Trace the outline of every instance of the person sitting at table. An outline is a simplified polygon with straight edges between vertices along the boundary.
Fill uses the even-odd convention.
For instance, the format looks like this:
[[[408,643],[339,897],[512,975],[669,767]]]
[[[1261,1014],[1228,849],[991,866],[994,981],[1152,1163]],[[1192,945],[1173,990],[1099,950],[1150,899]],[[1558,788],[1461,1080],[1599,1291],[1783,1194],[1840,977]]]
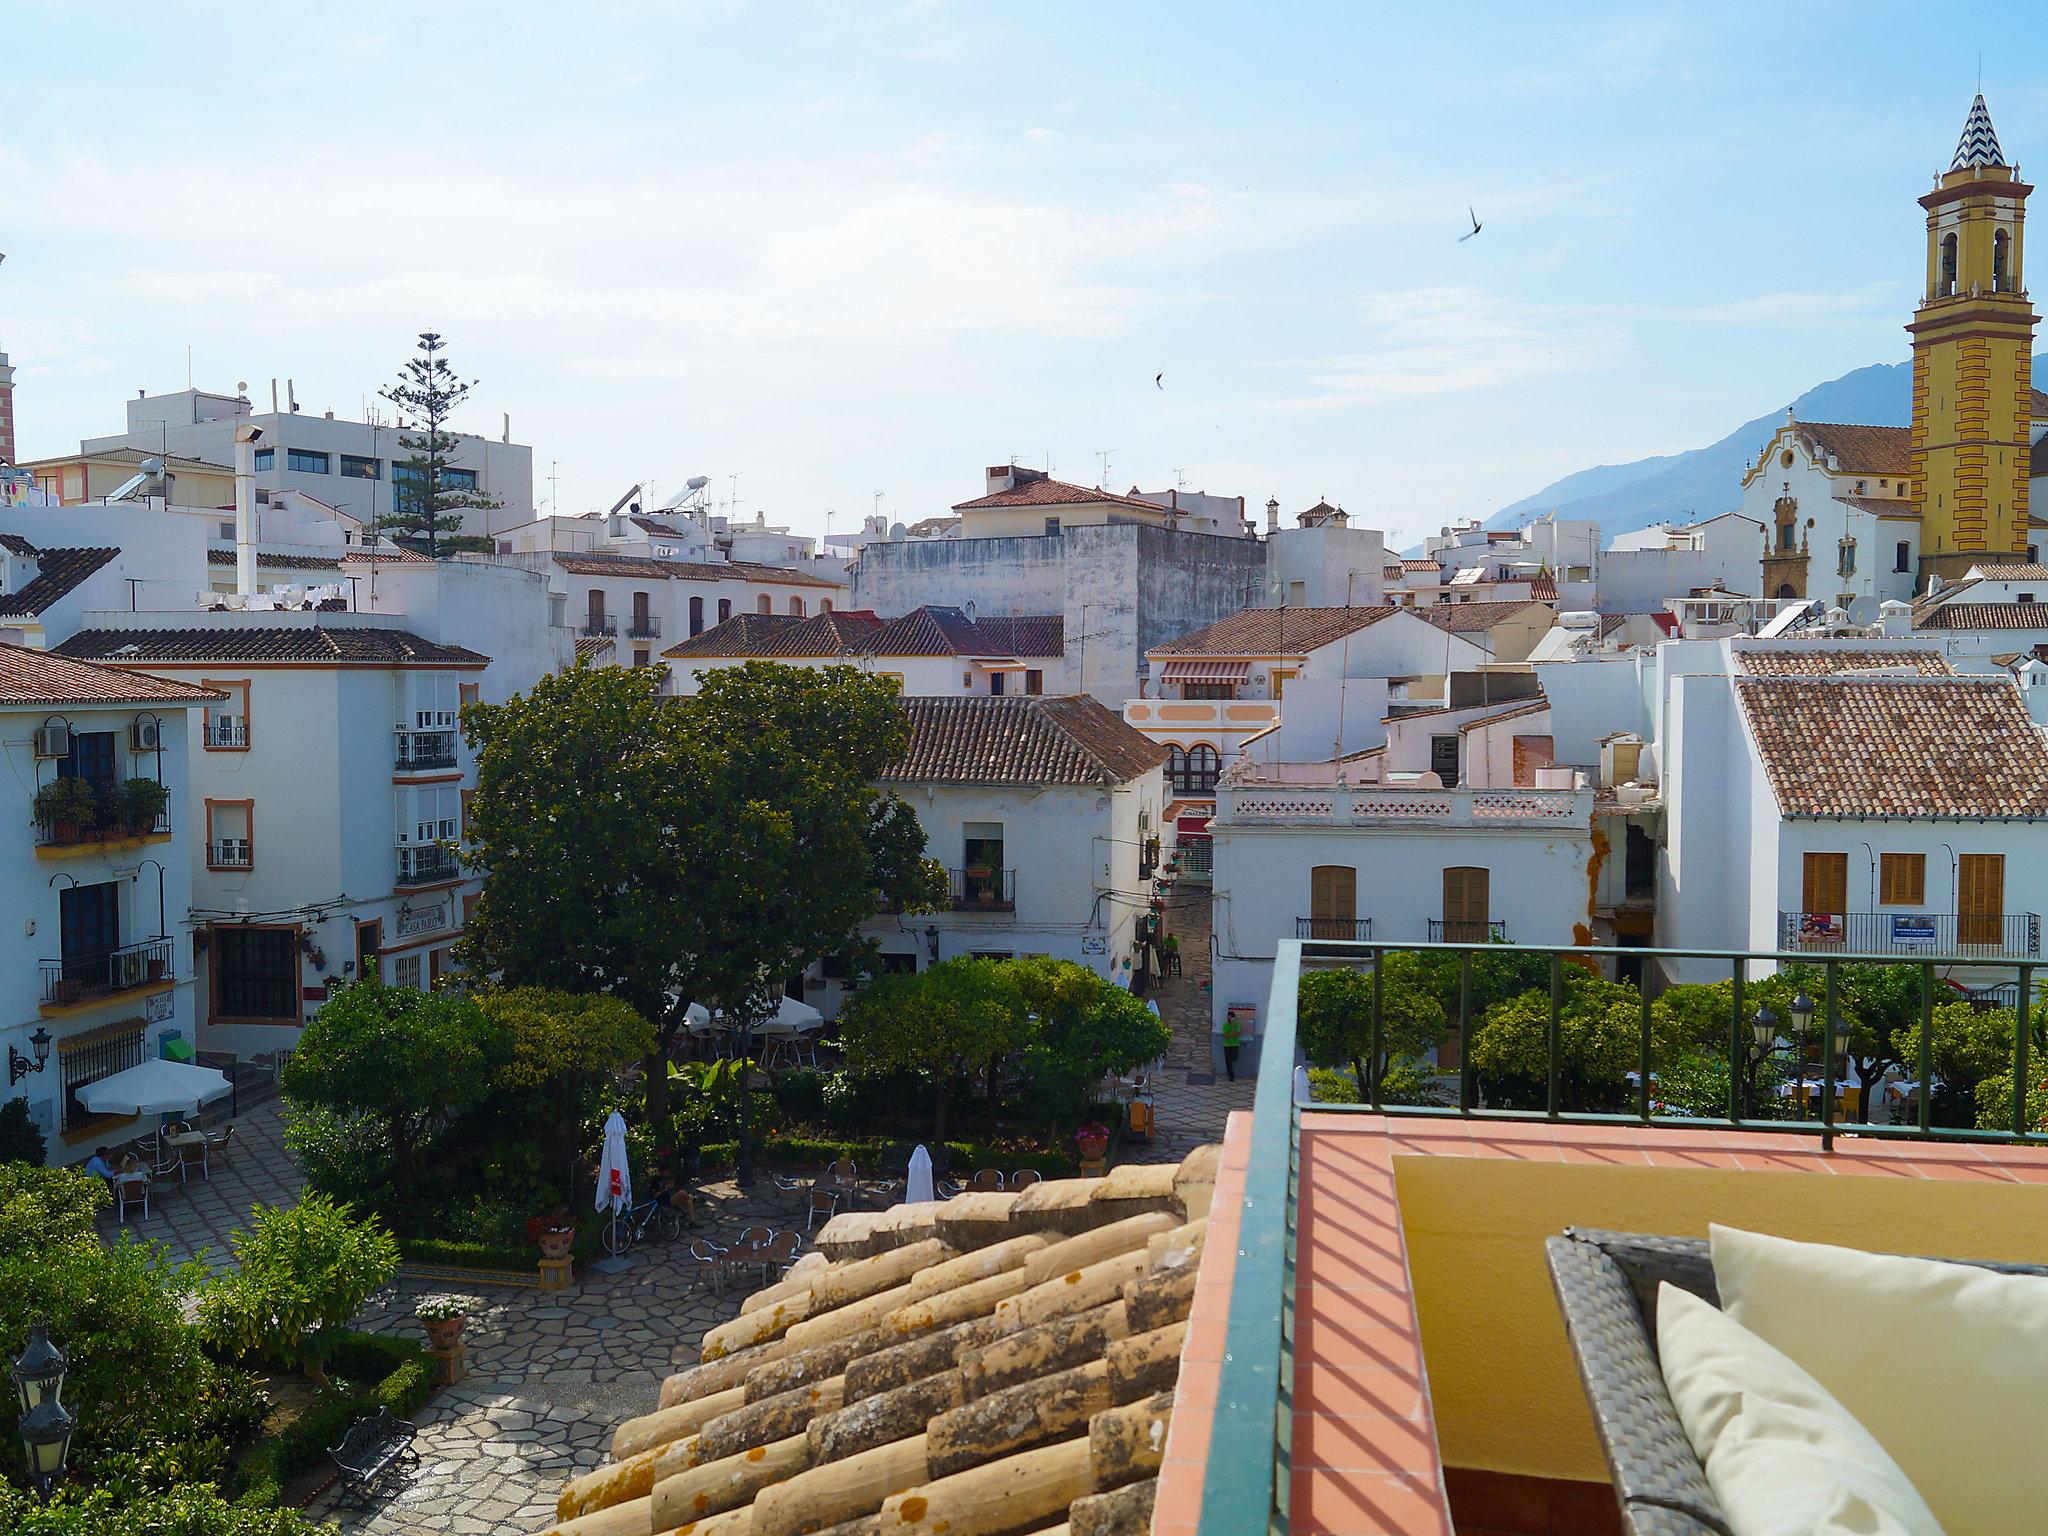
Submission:
[[[112,1194],[116,1170],[109,1160],[109,1148],[103,1145],[96,1146],[84,1169],[85,1173],[100,1177]]]

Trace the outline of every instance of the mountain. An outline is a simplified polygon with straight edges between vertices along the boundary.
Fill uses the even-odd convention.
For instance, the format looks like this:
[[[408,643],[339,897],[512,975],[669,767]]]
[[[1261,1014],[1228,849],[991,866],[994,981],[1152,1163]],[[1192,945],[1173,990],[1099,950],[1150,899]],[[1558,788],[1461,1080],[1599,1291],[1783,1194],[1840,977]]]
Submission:
[[[1561,518],[1599,521],[1605,539],[1665,522],[1689,522],[1735,509],[1741,501],[1741,475],[1785,419],[1782,408],[1751,420],[1711,445],[1686,452],[1577,471],[1498,511],[1485,522],[1488,529],[1517,528],[1552,510]],[[1903,363],[1863,367],[1808,390],[1791,403],[1795,414],[1805,420],[1871,425],[1909,425],[1911,364]]]

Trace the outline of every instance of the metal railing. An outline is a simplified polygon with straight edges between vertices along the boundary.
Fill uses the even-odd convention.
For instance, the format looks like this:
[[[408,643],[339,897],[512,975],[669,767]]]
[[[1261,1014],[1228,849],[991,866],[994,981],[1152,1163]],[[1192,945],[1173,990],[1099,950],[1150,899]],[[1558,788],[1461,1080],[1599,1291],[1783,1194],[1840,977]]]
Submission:
[[[35,839],[38,845],[49,847],[73,847],[138,837],[168,835],[172,829],[168,807],[147,823],[129,822],[121,818],[119,810],[112,806],[103,806],[92,820],[76,822],[37,821]]]
[[[662,629],[659,618],[650,616],[633,619],[628,626],[627,633],[630,638],[652,639],[661,637]]]
[[[948,870],[949,907],[957,911],[1013,911],[1015,906],[1015,869],[972,868]]]
[[[1427,924],[1428,938],[1431,944],[1447,943],[1456,945],[1477,944],[1499,945],[1508,942],[1505,920],[1464,920],[1430,919]]]
[[[2041,919],[2035,913],[1965,914],[1898,911],[1835,913],[1779,912],[1779,947],[1806,953],[1841,951],[1907,957],[1935,953],[1982,958],[2034,958],[2040,955]]]
[[[1362,941],[1371,939],[1372,918],[1296,917],[1296,939],[1321,940]]]
[[[72,1006],[171,979],[174,961],[173,941],[165,936],[137,943],[40,961],[42,1004],[49,1006]]]
[[[402,772],[452,768],[457,764],[456,733],[451,729],[418,730],[401,727],[396,730],[394,769]]]
[[[203,745],[209,749],[237,749],[246,748],[248,744],[247,721],[234,717],[210,719],[204,730]]]
[[[1288,1526],[1296,1295],[1295,1252],[1301,1108],[1294,1102],[1298,993],[1306,944],[1321,967],[1348,951],[1373,982],[1360,1104],[1314,1103],[1313,1114],[1652,1126],[1677,1132],[1745,1130],[1819,1139],[1825,1153],[1838,1135],[2039,1145],[2048,1142],[2048,1123],[2033,1123],[2045,1072],[2029,1063],[2048,1050],[2032,963],[2010,962],[2013,1021],[2009,1121],[1998,1129],[1932,1123],[1938,1069],[1934,1017],[1937,1000],[1986,1007],[1985,988],[1970,993],[1942,973],[1960,965],[1980,974],[1985,962],[1977,955],[1831,952],[1550,948],[1539,946],[1280,940],[1263,1029],[1223,1353],[1209,1444],[1244,1449],[1251,1464],[1229,1476],[1204,1479],[1198,1536],[1284,1532]],[[1726,1099],[1721,1115],[1673,1113],[1658,1100],[1655,996],[1641,990],[1634,1069],[1625,1075],[1628,1110],[1599,1112],[1568,1108],[1562,1021],[1568,997],[1567,969],[1615,961],[1625,955],[1650,964],[1681,960],[1715,967],[1729,983],[1725,1039]],[[1845,967],[1904,965],[1919,971],[1917,1017],[1903,1069],[1914,1072],[1915,1102],[1903,1123],[1844,1122],[1837,1113],[1839,1063],[1832,1021],[1840,1015]],[[1453,1020],[1463,1044],[1454,1104],[1396,1104],[1381,1097],[1389,1052],[1383,955],[1396,951],[1436,957],[1455,966]],[[1519,958],[1538,970],[1537,1007],[1547,994],[1542,1079],[1533,1085],[1542,1108],[1509,1108],[1491,1102],[1472,1050],[1489,969]],[[1755,988],[1770,973],[1787,966],[1805,966],[1815,989],[1813,1047],[1800,1040],[1789,1053],[1778,1034],[1760,1047]],[[1818,1120],[1758,1117],[1751,1063],[1788,1054],[1798,1072],[1787,1109],[1818,1105]],[[1818,1054],[1818,1070],[1808,1084],[1809,1057]]]
[[[438,844],[402,844],[397,846],[397,885],[402,887],[432,884],[459,879],[461,875],[459,860],[453,850]]]
[[[248,839],[224,839],[210,842],[207,846],[207,862],[210,869],[247,869],[253,866],[252,846]]]
[[[581,635],[587,637],[616,637],[618,633],[618,622],[616,618],[602,618],[587,621],[578,629]]]

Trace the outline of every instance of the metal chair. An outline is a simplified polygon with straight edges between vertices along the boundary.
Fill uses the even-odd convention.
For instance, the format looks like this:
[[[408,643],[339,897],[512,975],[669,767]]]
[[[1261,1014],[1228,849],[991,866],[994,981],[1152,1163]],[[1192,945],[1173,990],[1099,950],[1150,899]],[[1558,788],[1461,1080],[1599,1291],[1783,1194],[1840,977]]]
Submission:
[[[709,1284],[715,1294],[722,1295],[731,1273],[726,1250],[700,1236],[690,1241],[689,1256],[695,1276]]]
[[[806,1213],[806,1233],[810,1232],[821,1216],[828,1221],[838,1213],[839,1196],[836,1190],[820,1182],[809,1189]]]
[[[1042,1175],[1035,1169],[1017,1169],[1009,1177],[1009,1189],[1014,1192],[1042,1182]]]
[[[786,1273],[795,1263],[802,1241],[792,1228],[776,1234],[769,1246],[763,1265],[763,1280],[772,1279],[771,1271],[778,1275]]]
[[[978,1171],[969,1183],[967,1187],[970,1192],[1003,1192],[1005,1188],[1004,1176],[1000,1170],[991,1168]]]
[[[209,1135],[207,1141],[207,1150],[210,1155],[219,1156],[226,1160],[232,1152],[236,1133],[236,1126],[230,1122],[221,1131]]]
[[[117,1221],[124,1225],[127,1220],[127,1211],[130,1203],[140,1203],[144,1220],[150,1216],[151,1178],[147,1170],[139,1169],[133,1173],[118,1174],[113,1182],[117,1208]]]

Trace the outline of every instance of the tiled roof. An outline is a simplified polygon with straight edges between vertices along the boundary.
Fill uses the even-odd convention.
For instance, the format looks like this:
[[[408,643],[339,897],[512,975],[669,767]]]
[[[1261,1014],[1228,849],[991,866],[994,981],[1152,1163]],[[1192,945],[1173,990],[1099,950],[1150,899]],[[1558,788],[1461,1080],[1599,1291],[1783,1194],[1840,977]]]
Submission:
[[[2038,389],[2030,389],[2030,419],[2035,420],[2048,420],[2048,394]]]
[[[1531,598],[1544,601],[1556,601],[1558,594],[1554,577],[1547,575],[1539,575],[1529,580]]]
[[[1063,618],[1058,615],[968,618],[960,608],[926,605],[890,621],[867,639],[862,648],[876,656],[1058,656],[1063,654]]]
[[[2048,817],[2048,753],[2016,686],[2004,679],[1748,678],[1737,679],[1738,695],[1781,813],[1789,817]]]
[[[662,652],[665,659],[748,657],[753,658],[838,656],[862,652],[864,639],[882,627],[882,620],[866,609],[815,614],[804,618],[787,615],[739,613],[698,635],[685,640]]]
[[[68,547],[33,550],[39,573],[18,591],[0,595],[0,616],[32,616],[40,614],[118,556],[119,547]]]
[[[0,704],[34,705],[162,703],[173,704],[204,702],[226,697],[217,691],[124,668],[97,665],[48,652],[0,643]]]
[[[1440,572],[1442,568],[1441,562],[1431,559],[1418,559],[1404,558],[1400,563],[1403,571],[1420,573]]]
[[[352,547],[343,558],[343,564],[360,563],[434,563],[428,556],[392,542],[380,539],[375,544]]]
[[[724,1529],[735,1536],[878,1529],[1044,1531],[1062,1527],[1103,1536],[1149,1531],[1191,1327],[1213,1204],[1221,1249],[1229,1206],[1216,1197],[1222,1152],[1212,1144],[1177,1162],[1119,1166],[1105,1177],[1046,1180],[1018,1192],[979,1193],[834,1216],[784,1278],[740,1301],[738,1315],[703,1333],[696,1363],[663,1381],[656,1409],[619,1425],[606,1463],[568,1482],[554,1512],[564,1529],[626,1533]]]
[[[1095,487],[1085,487],[1033,474],[1007,489],[953,505],[955,511],[1020,507],[1086,505],[1107,503],[1135,508],[1161,516],[1168,510],[1157,504]]]
[[[1982,579],[1992,581],[2048,582],[2048,566],[2024,563],[1998,564],[1988,563],[1972,567],[1972,573]]]
[[[1923,676],[1944,677],[1955,675],[1945,658],[1936,652],[1908,647],[1839,648],[1796,642],[1772,649],[1735,649],[1734,654],[1740,671],[1749,676],[1776,677],[1825,676],[1880,670],[1911,670]]]
[[[1836,496],[1834,500],[1853,509],[1882,518],[1897,520],[1918,520],[1922,515],[1917,503],[1905,498],[1884,498],[1880,497]]]
[[[1227,656],[1231,657],[1300,656],[1406,610],[1391,604],[1332,608],[1289,607],[1244,609],[1147,653],[1151,656]]]
[[[1463,733],[1493,726],[1504,721],[1514,720],[1548,712],[1550,708],[1547,698],[1539,698],[1500,712],[1461,723],[1458,728]]]
[[[1420,606],[1412,610],[1418,617],[1450,633],[1459,634],[1482,632],[1533,607],[1546,606],[1533,599],[1523,600],[1492,601],[1469,603],[1442,603]]]
[[[317,665],[365,664],[383,666],[433,664],[487,665],[489,658],[466,648],[438,644],[403,630],[384,628],[352,628],[250,624],[221,628],[159,629],[101,629],[80,631],[55,649],[72,658],[128,663],[247,662],[289,662]]]
[[[1982,603],[1948,602],[1916,616],[1916,627],[1925,630],[2019,630],[2048,629],[2048,604],[2009,602]]]
[[[2031,444],[2029,451],[2029,478],[2039,478],[2048,475],[2048,434]],[[2037,420],[2048,413],[2042,411],[2038,402],[2042,398],[2040,392],[2036,391],[2037,404],[2036,409]]]
[[[695,562],[606,553],[555,553],[553,562],[570,574],[653,580],[681,580],[704,581],[740,580],[758,583],[838,589],[844,584],[787,568],[746,561]]]
[[[905,536],[913,538],[925,538],[941,536],[959,527],[961,519],[956,516],[935,516],[919,520],[907,526]]]
[[[1951,171],[1977,167],[2002,167],[2006,164],[1983,96],[1980,92],[1975,95],[1952,162]]]
[[[1091,697],[1081,696],[1003,696],[957,697],[911,696],[901,701],[912,732],[907,757],[883,772],[884,779],[950,783],[1108,785],[1121,784],[1166,762],[1167,752]]]
[[[1907,474],[1911,471],[1910,428],[1798,421],[1795,427],[1821,455],[1832,454],[1843,471],[1864,471],[1884,475]]]
[[[343,557],[286,554],[258,551],[256,559],[259,568],[311,569],[340,571]],[[208,548],[206,558],[210,566],[234,567],[237,562],[237,552],[232,549],[220,549]]]
[[[20,535],[0,532],[0,548],[17,555],[33,555],[36,547],[28,540]]]
[[[597,658],[608,655],[616,651],[616,643],[613,637],[605,635],[579,635],[574,640],[576,655],[580,658],[586,657]]]

